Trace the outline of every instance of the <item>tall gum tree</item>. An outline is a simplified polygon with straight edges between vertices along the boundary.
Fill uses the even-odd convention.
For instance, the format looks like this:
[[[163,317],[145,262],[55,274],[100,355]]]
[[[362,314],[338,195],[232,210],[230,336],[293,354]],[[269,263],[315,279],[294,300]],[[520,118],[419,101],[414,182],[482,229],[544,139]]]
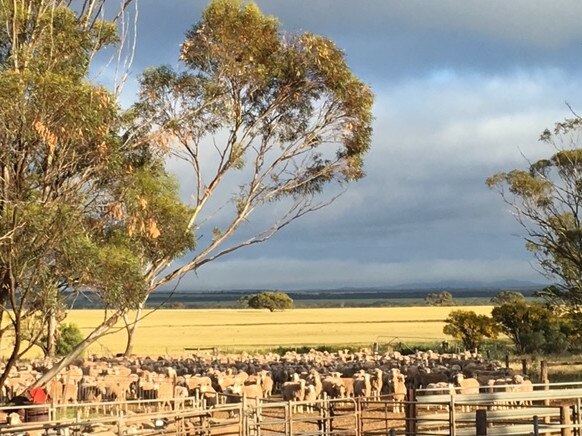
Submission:
[[[150,153],[168,159],[177,159],[189,168],[189,182],[181,190],[188,190],[193,201],[189,206],[187,223],[181,234],[187,239],[196,234],[196,249],[190,249],[174,267],[177,254],[170,252],[156,258],[152,257],[143,271],[143,281],[147,286],[140,308],[151,293],[203,265],[242,248],[265,241],[298,218],[326,206],[341,193],[346,183],[363,178],[363,158],[371,143],[373,93],[350,70],[341,51],[329,39],[308,33],[293,35],[282,33],[275,18],[264,16],[256,5],[235,0],[218,0],[210,3],[199,22],[187,34],[180,56],[183,68],[178,72],[164,66],[149,69],[141,75],[139,100],[132,110],[133,127],[127,131],[134,147],[145,146]],[[113,312],[73,350],[37,381],[35,385],[43,385],[125,316],[130,341],[125,352],[131,353],[133,333],[141,315],[132,320],[126,308]],[[252,213],[267,208],[271,216],[277,214],[271,223],[250,235],[247,225]],[[334,189],[326,189],[331,184],[339,185]]]
[[[146,290],[138,255],[109,236],[120,220],[110,211],[116,200],[112,183],[127,160],[128,145],[119,135],[122,124],[115,98],[105,89],[86,80],[90,62],[96,51],[118,42],[115,23],[101,19],[102,0],[80,1],[78,11],[70,8],[71,1],[45,0],[0,1],[0,166],[0,319],[4,320],[0,334],[10,333],[11,351],[0,379],[2,387],[12,366],[42,336],[62,297],[62,293],[89,290],[115,311],[136,307]],[[36,325],[35,331],[24,333],[32,325]]]
[[[565,305],[569,310],[579,313],[582,307],[582,149],[579,142],[582,131],[582,118],[576,117],[556,124],[553,131],[545,130],[539,139],[551,147],[552,153],[549,158],[530,163],[528,168],[498,173],[487,179],[488,186],[498,191],[508,205],[516,219],[524,229],[526,246],[536,258],[544,275],[555,284],[542,291],[542,295],[553,303]]]
[[[149,133],[169,157],[180,160],[190,168],[190,180],[185,187],[193,200],[189,229],[198,232],[219,210],[219,223],[205,230],[210,237],[199,237],[197,250],[184,259],[180,267],[171,270],[171,257],[151,266],[146,275],[153,280],[151,291],[207,263],[243,247],[262,242],[296,219],[327,205],[335,196],[322,196],[325,186],[334,182],[344,184],[362,177],[363,157],[370,144],[373,96],[369,88],[356,78],[347,66],[343,53],[328,39],[308,33],[296,35],[282,34],[276,18],[264,16],[255,4],[231,0],[217,0],[209,5],[200,21],[187,34],[179,56],[184,68],[178,72],[166,67],[150,68],[141,77],[140,99],[134,108],[148,124]],[[279,214],[272,224],[254,234],[241,238],[236,235],[254,212],[266,207]],[[132,351],[133,335],[129,334],[126,354]],[[218,198],[227,196],[229,201],[222,204]]]

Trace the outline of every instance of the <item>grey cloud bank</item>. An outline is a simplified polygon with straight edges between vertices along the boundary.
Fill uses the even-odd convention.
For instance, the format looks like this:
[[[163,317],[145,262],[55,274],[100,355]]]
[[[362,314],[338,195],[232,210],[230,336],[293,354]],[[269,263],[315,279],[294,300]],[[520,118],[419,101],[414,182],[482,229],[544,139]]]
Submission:
[[[582,12],[582,3],[571,1],[509,2],[443,1],[435,2],[405,1],[258,1],[264,11],[278,16],[285,29],[327,34],[343,48],[353,70],[371,85],[376,94],[374,143],[366,161],[367,178],[354,185],[330,207],[296,223],[268,242],[207,265],[181,281],[181,289],[271,288],[297,288],[394,285],[400,283],[469,280],[473,281],[518,280],[543,281],[518,235],[520,230],[499,197],[485,187],[485,178],[496,172],[526,165],[526,158],[533,160],[552,152],[536,140],[542,130],[569,115],[565,100],[575,108],[582,106],[582,85],[577,79],[582,66],[582,30],[578,18]],[[140,1],[140,27],[135,72],[154,64],[175,64],[183,33],[197,20],[206,2],[174,0],[170,2]],[[273,212],[264,210],[244,228],[248,233],[270,222]],[[170,163],[181,179],[187,180],[183,169]],[[128,93],[135,91],[135,77],[129,82]]]

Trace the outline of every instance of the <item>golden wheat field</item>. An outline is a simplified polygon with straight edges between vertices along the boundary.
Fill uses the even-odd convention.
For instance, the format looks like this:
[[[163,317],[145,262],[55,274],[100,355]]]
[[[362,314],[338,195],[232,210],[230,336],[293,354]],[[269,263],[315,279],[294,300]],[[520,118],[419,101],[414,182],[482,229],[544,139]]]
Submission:
[[[271,312],[259,310],[218,309],[214,310],[159,310],[146,317],[139,326],[134,350],[136,354],[145,355],[171,354],[180,355],[185,353],[185,348],[217,347],[221,350],[261,350],[283,346],[304,346],[354,344],[370,346],[374,342],[384,343],[401,341],[407,343],[434,342],[447,338],[442,332],[445,319],[450,311],[455,309],[472,310],[480,314],[491,314],[491,306],[464,306],[460,307],[405,307],[383,308],[333,308],[295,309],[282,312]],[[103,337],[89,349],[89,353],[110,354],[124,351],[125,337],[124,327],[120,323],[116,333]],[[76,323],[86,335],[103,318],[103,312],[96,310],[73,310],[65,321]]]

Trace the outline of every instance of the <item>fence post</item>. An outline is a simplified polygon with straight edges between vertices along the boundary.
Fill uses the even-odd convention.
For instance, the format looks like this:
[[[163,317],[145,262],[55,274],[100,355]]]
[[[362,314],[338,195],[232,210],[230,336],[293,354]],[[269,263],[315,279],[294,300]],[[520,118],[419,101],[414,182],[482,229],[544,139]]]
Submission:
[[[540,363],[540,379],[541,383],[548,383],[549,381],[548,365],[547,361],[543,360]]]
[[[582,403],[582,402],[579,396],[576,401],[575,409],[574,414],[574,422],[577,426],[575,429],[575,435],[580,436],[580,426],[582,423],[581,417]]]
[[[244,435],[248,435],[250,434],[249,430],[248,419],[246,412],[247,408],[247,398],[245,394],[243,393],[241,400],[241,406],[240,415],[242,419],[241,425],[242,429],[241,433]]]
[[[505,369],[508,370],[509,370],[510,362],[509,355],[510,354],[506,353],[505,358]]]
[[[455,401],[455,397],[454,393],[451,393],[450,397],[449,412],[449,436],[455,436],[456,434],[456,420]]]
[[[289,427],[289,407],[290,409],[289,403],[287,403],[284,408],[285,432],[285,434],[291,434],[291,430]]]
[[[123,414],[118,412],[117,420],[117,424],[118,436],[123,436],[124,432],[123,431]]]
[[[548,366],[547,361],[543,360],[540,363],[540,382],[544,384],[544,390],[549,390],[549,381]],[[547,406],[550,404],[549,399],[545,399],[544,401],[544,405]]]
[[[293,416],[292,403],[290,400],[288,403],[288,411],[289,409],[288,418],[289,418],[288,423],[289,435],[293,435]]]
[[[525,376],[529,375],[528,374],[528,367],[527,358],[523,358],[522,361],[522,374]]]
[[[539,418],[536,414],[534,417],[533,415],[533,436],[539,436]]]
[[[478,409],[480,410],[476,410],[476,435],[479,436],[486,436],[487,434],[487,429],[488,425],[487,420],[487,410],[485,409]]]
[[[361,399],[360,397],[356,397],[355,400],[354,407],[356,412],[357,420],[357,434],[360,436],[363,434],[364,427],[363,422],[363,411]]]
[[[567,426],[571,426],[571,422],[570,407],[568,406],[561,406],[560,411],[560,421],[561,425]],[[571,436],[572,434],[571,428],[567,427],[565,427],[561,429],[561,436]]]
[[[262,404],[259,398],[257,397],[255,398],[256,402],[255,409],[254,415],[255,413],[256,431],[257,436],[261,436],[261,432],[262,430],[261,426],[263,418],[262,415],[263,415]]]
[[[417,431],[417,415],[416,392],[416,388],[409,386],[407,389],[406,401],[405,412],[405,428],[406,436],[412,436],[416,435]]]
[[[318,427],[319,430],[321,434],[325,434],[325,416],[326,399],[324,395],[324,401],[318,409],[319,414]]]

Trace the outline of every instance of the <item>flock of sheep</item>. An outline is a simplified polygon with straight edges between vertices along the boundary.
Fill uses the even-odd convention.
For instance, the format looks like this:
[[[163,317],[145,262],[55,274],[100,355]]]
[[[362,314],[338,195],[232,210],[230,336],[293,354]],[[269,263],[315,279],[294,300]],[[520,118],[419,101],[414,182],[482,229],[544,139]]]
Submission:
[[[430,351],[406,355],[395,352],[376,354],[367,349],[359,352],[341,351],[335,353],[312,351],[306,353],[266,354],[262,355],[238,354],[198,354],[184,358],[89,358],[70,366],[46,386],[49,398],[56,403],[119,401],[134,399],[167,399],[194,396],[203,399],[209,408],[218,401],[237,402],[244,396],[248,399],[279,398],[310,404],[319,398],[347,398],[354,397],[377,398],[388,395],[394,402],[394,410],[398,411],[406,396],[408,387],[426,389],[425,394],[454,392],[466,394],[499,390],[532,390],[531,382],[520,375],[515,375],[495,361],[489,361],[469,352],[458,354],[441,354]],[[11,371],[1,394],[5,401],[24,391],[46,368],[41,361],[19,365]]]

